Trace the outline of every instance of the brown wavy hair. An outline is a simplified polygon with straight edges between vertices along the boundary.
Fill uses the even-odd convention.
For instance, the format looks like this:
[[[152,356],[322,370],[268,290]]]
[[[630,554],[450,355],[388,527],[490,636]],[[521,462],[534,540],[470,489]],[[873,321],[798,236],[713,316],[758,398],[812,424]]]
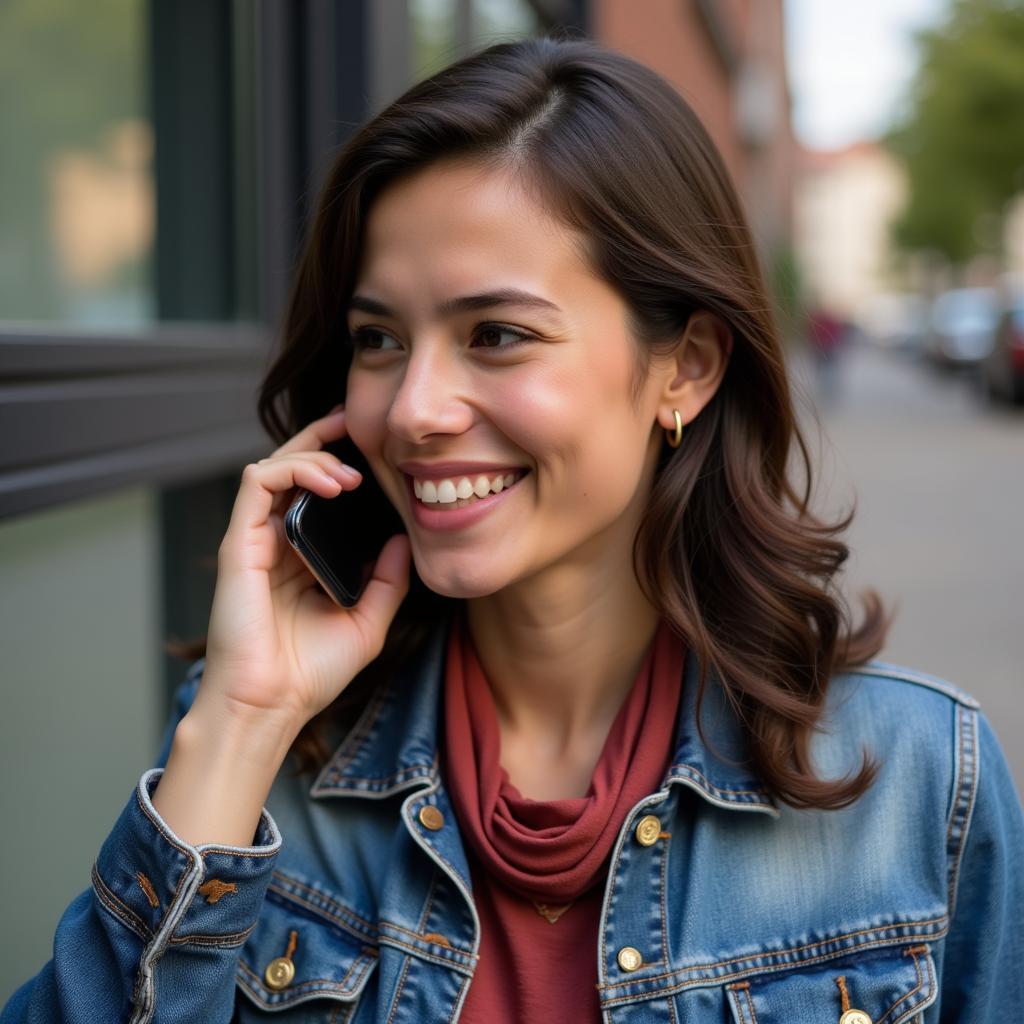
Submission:
[[[792,807],[840,808],[856,800],[874,781],[879,766],[864,752],[859,772],[835,781],[816,778],[808,749],[832,674],[867,661],[881,650],[891,620],[875,590],[864,590],[865,621],[855,630],[834,579],[850,552],[838,538],[855,514],[827,524],[809,512],[813,466],[795,414],[780,336],[748,224],[722,158],[692,108],[652,69],[589,40],[551,35],[491,45],[418,82],[360,129],[340,149],[326,177],[291,290],[278,350],[262,382],[257,411],[266,431],[280,444],[342,400],[352,351],[343,312],[353,289],[369,210],[382,188],[441,159],[458,158],[513,173],[549,211],[587,238],[585,257],[594,273],[619,292],[627,306],[636,348],[635,390],[654,352],[677,343],[694,311],[711,310],[731,328],[733,350],[719,389],[691,424],[678,450],[665,444],[633,550],[634,569],[646,596],[674,626],[700,664],[698,711],[712,665],[749,740],[750,761],[766,788]],[[322,735],[327,719],[344,728],[394,666],[413,660],[430,631],[457,601],[429,591],[414,573],[409,592],[389,630],[383,651],[332,704],[306,724],[292,748],[300,772],[316,770],[331,752]],[[805,484],[800,494],[786,463],[798,448]],[[174,652],[194,657],[204,649],[201,643]]]

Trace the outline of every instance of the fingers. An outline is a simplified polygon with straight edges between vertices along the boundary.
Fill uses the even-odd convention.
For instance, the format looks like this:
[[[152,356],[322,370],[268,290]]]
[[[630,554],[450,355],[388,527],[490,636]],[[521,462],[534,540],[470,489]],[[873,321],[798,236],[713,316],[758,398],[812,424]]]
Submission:
[[[344,484],[362,481],[362,473],[354,467],[347,465],[331,452],[318,451],[305,451],[289,454],[275,455],[259,460],[256,464],[260,466],[272,463],[279,463],[283,461],[296,464],[304,462],[314,464],[323,472],[337,479]]]
[[[319,449],[329,442],[346,436],[344,408],[339,408],[326,415],[314,420],[273,452],[272,457],[283,454]]]
[[[386,542],[378,556],[371,579],[367,584],[358,602],[350,612],[367,651],[371,657],[376,657],[382,649],[388,628],[408,590],[411,555],[410,541],[406,534],[395,534]]]
[[[274,457],[257,463],[250,463],[244,468],[239,489],[230,519],[228,532],[232,535],[264,526],[269,518],[276,497],[297,487],[304,488],[323,497],[335,497],[343,488],[354,489],[361,478],[357,471],[340,465],[333,457],[321,452],[311,452],[301,456]]]

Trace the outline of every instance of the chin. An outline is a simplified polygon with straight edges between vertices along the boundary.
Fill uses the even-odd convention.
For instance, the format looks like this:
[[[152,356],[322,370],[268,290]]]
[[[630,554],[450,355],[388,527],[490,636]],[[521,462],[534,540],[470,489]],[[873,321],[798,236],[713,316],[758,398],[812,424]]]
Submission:
[[[463,599],[475,598],[488,596],[504,588],[509,582],[506,573],[499,574],[486,567],[474,569],[461,567],[451,564],[454,560],[441,555],[434,555],[423,558],[415,558],[416,571],[423,583],[432,591],[442,596]],[[448,564],[440,564],[447,560]]]

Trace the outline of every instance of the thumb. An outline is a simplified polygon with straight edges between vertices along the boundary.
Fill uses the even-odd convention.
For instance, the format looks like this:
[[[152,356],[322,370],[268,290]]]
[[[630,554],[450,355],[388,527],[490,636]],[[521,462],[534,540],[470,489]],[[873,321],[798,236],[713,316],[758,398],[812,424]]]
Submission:
[[[357,603],[349,612],[368,649],[378,652],[382,649],[387,631],[409,588],[411,545],[407,534],[401,533],[390,537],[379,554],[371,577]]]

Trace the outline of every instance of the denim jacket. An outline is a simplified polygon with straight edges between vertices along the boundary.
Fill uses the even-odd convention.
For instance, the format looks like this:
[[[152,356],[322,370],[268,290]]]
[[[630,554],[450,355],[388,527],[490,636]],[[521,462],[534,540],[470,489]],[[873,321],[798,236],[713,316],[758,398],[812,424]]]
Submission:
[[[706,744],[695,727],[696,662],[687,654],[674,757],[659,788],[636,803],[622,824],[612,853],[595,947],[603,1024],[883,1024],[994,1023],[1015,1019],[1024,1004],[1024,817],[1002,750],[976,699],[940,678],[879,660],[832,678],[812,752],[819,775],[839,776],[858,766],[863,746],[882,762],[876,783],[844,810],[798,810],[776,801],[742,762],[743,736],[712,671],[702,706]],[[14,993],[0,1017],[0,1024],[71,1022],[437,1024],[458,1020],[478,960],[479,926],[466,855],[439,766],[438,741],[447,627],[437,629],[418,664],[376,694],[315,779],[279,772],[251,846],[189,845],[175,835],[151,804],[177,723],[194,700],[204,661],[194,662],[179,689],[156,768],[146,771],[98,854],[90,887],[71,903],[57,925],[53,960]],[[549,1019],[575,1022],[572,991]]]

